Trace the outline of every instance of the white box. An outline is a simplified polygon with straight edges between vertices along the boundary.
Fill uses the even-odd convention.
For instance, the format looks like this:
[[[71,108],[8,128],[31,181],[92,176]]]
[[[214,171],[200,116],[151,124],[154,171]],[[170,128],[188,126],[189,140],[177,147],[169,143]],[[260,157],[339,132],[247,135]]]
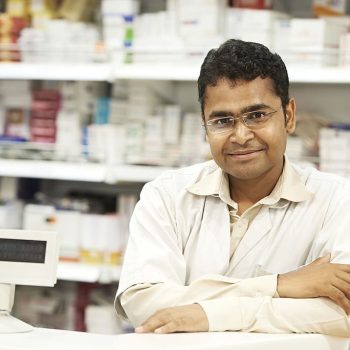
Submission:
[[[60,256],[64,258],[77,260],[79,258],[80,246],[80,233],[81,213],[77,211],[65,210],[57,210],[55,215],[57,219],[56,230],[60,238]]]
[[[133,15],[138,13],[139,9],[139,2],[135,0],[103,0],[101,6],[101,13],[104,15],[112,14],[116,14]]]
[[[45,205],[27,204],[24,209],[23,224],[23,229],[34,230],[56,231],[57,220],[55,208],[49,205]]]
[[[178,4],[177,10],[179,21],[179,34],[186,40],[193,38],[202,38],[215,37],[223,35],[223,21],[221,20],[225,14],[225,1],[219,0],[194,0],[190,1],[184,0],[178,0],[177,6]]]
[[[350,149],[350,131],[346,130],[342,130],[330,128],[322,128],[320,131],[320,138],[319,142],[320,146],[320,168],[322,171],[331,172],[339,175],[349,177]]]
[[[340,41],[339,60],[339,66],[344,67],[349,67],[350,65],[350,33],[346,33],[341,36]]]
[[[274,21],[273,28],[273,42],[272,44],[273,50],[279,54],[287,51],[290,50],[290,36],[291,24],[290,19],[277,19]]]
[[[10,200],[12,201],[7,201],[1,205],[0,206],[0,228],[7,229],[18,229],[22,228],[22,222],[23,204],[21,201],[15,200]]]
[[[259,10],[249,9],[231,8],[226,11],[226,17],[225,34],[226,38],[233,38],[257,42],[264,44],[267,43],[269,47],[272,43],[272,41],[274,26],[274,21],[278,20],[287,19],[288,15],[284,13],[270,10]],[[261,39],[261,34],[264,33],[265,38]]]
[[[306,19],[295,18],[291,20],[290,45],[294,48],[304,47],[309,49],[314,48],[318,49],[326,47],[335,48],[339,47],[339,40],[341,35],[347,31],[347,22],[342,19],[332,18]]]
[[[107,164],[124,164],[124,158],[126,138],[126,127],[123,125],[117,125],[107,124],[103,126],[105,137],[104,136],[105,141],[104,145],[105,153],[105,159]]]
[[[181,110],[180,106],[176,105],[169,105],[164,107],[164,129],[163,133],[164,143],[170,145],[178,145],[179,141],[181,129]]]

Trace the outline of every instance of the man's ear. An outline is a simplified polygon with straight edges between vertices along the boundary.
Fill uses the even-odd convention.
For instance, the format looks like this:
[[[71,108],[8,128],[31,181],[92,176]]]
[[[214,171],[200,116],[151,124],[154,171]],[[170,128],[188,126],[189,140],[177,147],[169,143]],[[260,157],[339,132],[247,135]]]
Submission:
[[[285,112],[286,121],[285,123],[286,131],[288,134],[292,134],[295,130],[296,124],[296,106],[295,99],[291,97],[286,107]]]

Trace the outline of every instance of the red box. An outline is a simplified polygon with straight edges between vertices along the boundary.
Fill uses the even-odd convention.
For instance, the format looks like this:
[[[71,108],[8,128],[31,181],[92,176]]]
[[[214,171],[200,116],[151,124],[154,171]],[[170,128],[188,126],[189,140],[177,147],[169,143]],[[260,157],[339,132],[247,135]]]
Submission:
[[[36,100],[55,101],[60,101],[61,97],[61,95],[59,91],[57,90],[36,90],[32,92],[33,99]]]
[[[38,136],[32,135],[31,140],[32,142],[49,143],[55,143],[55,137],[48,137]]]
[[[272,0],[233,0],[233,6],[236,7],[242,8],[259,9],[271,9],[272,7]]]
[[[60,107],[60,101],[41,100],[33,100],[32,103],[32,110],[38,111],[37,110],[45,111],[49,110],[54,111],[58,111]]]
[[[1,14],[3,15],[0,15],[0,33],[3,34],[11,34],[19,36],[18,35],[20,34],[21,30],[28,26],[28,21],[22,18],[12,17],[9,16],[5,14]]]
[[[35,127],[31,126],[31,129],[30,129],[32,137],[35,136],[50,137],[55,138],[56,134],[56,132],[55,128],[51,128]]]
[[[53,110],[37,109],[32,109],[31,114],[31,119],[46,119],[55,120],[57,115],[57,110]]]
[[[55,128],[56,126],[56,120],[54,119],[35,118],[33,118],[32,116],[30,123],[31,126],[34,127]]]

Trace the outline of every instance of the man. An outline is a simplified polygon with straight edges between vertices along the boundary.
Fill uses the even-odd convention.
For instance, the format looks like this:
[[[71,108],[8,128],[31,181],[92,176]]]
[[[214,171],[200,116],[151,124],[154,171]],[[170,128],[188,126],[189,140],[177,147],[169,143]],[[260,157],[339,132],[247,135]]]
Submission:
[[[165,173],[144,187],[130,224],[130,236],[116,301],[117,313],[129,318],[139,332],[214,331],[313,332],[346,337],[350,335],[350,323],[347,315],[350,311],[350,263],[350,196],[349,185],[344,179],[309,168],[300,168],[291,164],[284,155],[287,138],[295,129],[295,100],[289,97],[289,79],[284,63],[277,54],[273,54],[263,45],[235,40],[228,40],[216,50],[211,50],[203,62],[198,82],[198,88],[204,126],[213,157],[212,161]]]

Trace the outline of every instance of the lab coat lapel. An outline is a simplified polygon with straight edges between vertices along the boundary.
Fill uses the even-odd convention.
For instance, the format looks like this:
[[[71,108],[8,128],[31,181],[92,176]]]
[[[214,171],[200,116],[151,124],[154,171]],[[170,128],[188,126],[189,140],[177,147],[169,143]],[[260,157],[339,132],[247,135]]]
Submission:
[[[229,265],[230,245],[230,222],[229,213],[226,204],[213,196],[207,196],[205,207],[203,214],[201,229],[201,243],[207,247],[205,256],[203,258],[202,264],[206,266],[206,273],[220,273],[224,274],[227,270]]]
[[[237,248],[237,249],[233,256],[228,273],[228,275],[235,269],[242,265],[248,264],[243,268],[248,270],[250,265],[249,260],[249,254],[257,245],[262,239],[270,230],[272,226],[270,217],[269,208],[268,206],[263,206],[258,214],[252,221],[248,229]]]

